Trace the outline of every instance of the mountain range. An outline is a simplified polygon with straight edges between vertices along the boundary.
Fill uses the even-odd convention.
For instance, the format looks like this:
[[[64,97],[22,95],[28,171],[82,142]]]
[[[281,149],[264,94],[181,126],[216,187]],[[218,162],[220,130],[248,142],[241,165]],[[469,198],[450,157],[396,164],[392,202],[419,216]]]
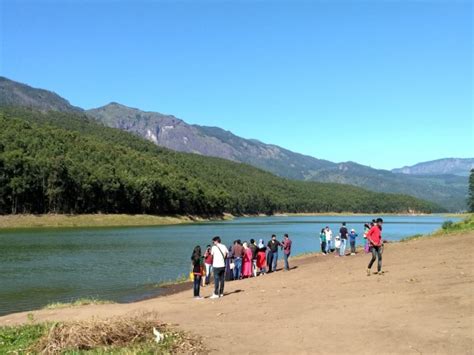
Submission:
[[[0,106],[12,106],[27,107],[45,111],[82,112],[107,126],[133,133],[159,145],[174,150],[222,158],[238,162],[246,163],[289,179],[347,184],[353,185],[379,192],[402,193],[435,202],[452,211],[466,210],[467,184],[467,175],[473,159],[443,159],[432,162],[421,163],[411,167],[406,167],[392,171],[376,169],[353,162],[336,163],[293,152],[278,146],[264,143],[254,139],[245,139],[221,128],[196,125],[191,125],[176,117],[155,112],[148,112],[113,102],[101,107],[89,110],[84,110],[72,105],[65,99],[56,94],[46,90],[38,89],[4,78],[0,78]]]
[[[462,176],[468,176],[471,169],[474,169],[474,158],[446,158],[432,161],[419,163],[412,166],[406,166],[402,168],[392,169],[392,172],[396,173],[400,173],[412,175],[422,175],[445,174],[450,174]]]

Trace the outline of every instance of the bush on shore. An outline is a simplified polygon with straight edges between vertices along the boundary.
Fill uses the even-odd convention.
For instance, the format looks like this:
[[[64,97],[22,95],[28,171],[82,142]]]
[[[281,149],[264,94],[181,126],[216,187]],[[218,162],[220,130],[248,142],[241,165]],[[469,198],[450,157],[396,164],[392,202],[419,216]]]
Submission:
[[[103,320],[95,319],[87,321],[82,321],[59,323],[42,323],[0,328],[0,353],[7,353],[82,354],[97,354],[112,353],[116,354],[147,353],[161,354],[176,353],[203,353],[205,349],[200,339],[185,333],[174,331],[165,324],[158,322],[155,314],[150,313],[129,317],[117,317]],[[156,343],[153,328],[157,329],[165,336],[160,343]]]

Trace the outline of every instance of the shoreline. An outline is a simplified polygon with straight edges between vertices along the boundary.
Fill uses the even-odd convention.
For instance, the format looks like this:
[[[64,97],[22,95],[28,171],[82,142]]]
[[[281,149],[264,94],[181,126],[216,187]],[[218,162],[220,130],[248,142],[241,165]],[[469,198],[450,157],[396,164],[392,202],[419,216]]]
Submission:
[[[33,229],[52,229],[93,228],[132,227],[162,226],[188,224],[207,222],[224,221],[232,220],[239,217],[308,217],[312,216],[316,217],[321,216],[376,216],[443,216],[455,218],[464,218],[471,215],[467,213],[457,214],[420,214],[398,213],[382,213],[378,214],[364,213],[340,212],[325,212],[323,213],[276,213],[272,215],[248,215],[236,216],[226,213],[221,216],[204,217],[189,215],[178,215],[162,216],[141,214],[137,215],[121,214],[81,214],[77,215],[63,214],[48,214],[36,215],[32,214],[0,215],[0,232]]]
[[[157,294],[151,295],[143,295],[142,297],[138,297],[128,302],[121,302],[115,301],[106,303],[118,305],[131,305],[143,302],[155,300],[179,294],[187,291],[191,291],[193,287],[193,281],[186,279],[185,281],[177,279],[173,281],[168,281],[156,288],[161,291]],[[327,257],[324,255],[319,251],[307,252],[292,256],[290,260],[291,268],[297,268],[302,265],[308,264],[313,262],[317,262],[321,258]],[[442,237],[453,233],[444,234],[440,231],[436,231],[431,234],[403,238],[397,241],[389,241],[386,243],[392,245],[397,244],[405,244],[410,241],[424,239]],[[20,314],[28,314],[48,309],[43,307],[43,308],[32,309],[28,310],[9,313],[0,316],[0,318]],[[364,247],[360,245],[356,247],[356,256],[360,257],[365,255],[369,257],[369,253],[364,253]],[[279,266],[275,272],[278,273],[283,272],[282,258],[279,262]],[[63,309],[84,307],[84,305],[75,306],[69,305],[61,308]],[[201,286],[201,290],[205,290],[213,286],[212,282],[209,286]],[[335,252],[334,252],[326,256],[331,257],[335,256]],[[233,281],[226,281],[226,284],[235,282]],[[346,253],[346,257],[352,257],[352,256]]]
[[[34,229],[57,229],[90,228],[138,227],[178,225],[183,224],[188,224],[204,222],[232,220],[234,216],[227,214],[207,218],[198,216],[186,215],[165,216],[145,215],[111,214],[82,214],[78,215],[58,214],[44,214],[40,215],[26,214],[20,214],[18,215],[4,215],[0,216],[0,232],[5,231],[10,231]]]
[[[406,244],[414,241],[441,238],[464,232],[474,232],[474,214],[465,214],[469,217],[455,224],[447,230],[441,228],[428,234],[408,236],[399,240],[392,241],[385,242],[390,245],[401,244]],[[136,298],[128,302],[112,302],[115,304],[124,305],[128,305],[175,295],[192,289],[192,282],[188,279],[176,278],[175,280],[171,280],[157,286],[159,293],[152,295],[145,295]],[[325,257],[320,250],[316,250],[291,256],[292,264],[298,266]],[[41,311],[42,308],[26,310],[0,315],[0,318],[19,313],[27,313]],[[362,245],[358,243],[356,255],[367,255]],[[282,265],[280,259],[280,268],[276,271],[282,271],[281,267]],[[205,290],[207,287],[203,287]]]
[[[267,325],[269,315],[275,322],[274,333],[282,353],[320,353],[323,345],[325,354],[341,352],[341,344],[326,341],[328,335],[336,335],[343,326],[361,333],[344,351],[360,354],[374,354],[386,352],[388,345],[393,353],[465,353],[472,349],[473,339],[472,314],[466,312],[473,304],[472,296],[474,231],[470,229],[412,240],[402,243],[389,243],[384,253],[384,275],[367,276],[365,272],[370,256],[364,253],[340,258],[315,254],[303,255],[290,259],[291,272],[280,271],[264,276],[226,283],[225,297],[217,300],[208,299],[213,287],[205,287],[200,294],[207,298],[198,302],[192,298],[189,283],[168,286],[169,293],[150,299],[129,303],[114,303],[15,313],[0,317],[0,327],[38,324],[77,322],[135,316],[156,311],[157,321],[173,325],[178,330],[200,337],[207,349],[214,353],[227,353],[230,346],[236,352],[244,352],[251,348],[260,353],[270,353],[259,338],[248,337],[248,333],[256,333]],[[378,329],[378,339],[368,345],[367,340],[373,336],[374,326]],[[459,253],[459,244],[464,244],[466,253]],[[328,330],[324,334],[313,330],[322,328]],[[278,301],[278,312],[274,311]],[[209,323],[209,314],[213,321]]]

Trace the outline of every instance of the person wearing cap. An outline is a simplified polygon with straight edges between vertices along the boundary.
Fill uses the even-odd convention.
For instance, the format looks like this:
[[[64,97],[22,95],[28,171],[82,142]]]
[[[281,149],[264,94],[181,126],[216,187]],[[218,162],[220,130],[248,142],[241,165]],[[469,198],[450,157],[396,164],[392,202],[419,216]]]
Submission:
[[[378,259],[377,270],[376,274],[383,274],[382,267],[382,234],[381,236],[383,222],[383,218],[377,218],[375,225],[371,228],[367,234],[367,239],[370,244],[370,248],[372,255],[372,257],[368,265],[367,276],[370,276],[372,266],[376,259]]]
[[[351,251],[351,255],[355,255],[356,253],[356,239],[358,236],[354,229],[351,229],[350,234],[349,232],[349,236]]]

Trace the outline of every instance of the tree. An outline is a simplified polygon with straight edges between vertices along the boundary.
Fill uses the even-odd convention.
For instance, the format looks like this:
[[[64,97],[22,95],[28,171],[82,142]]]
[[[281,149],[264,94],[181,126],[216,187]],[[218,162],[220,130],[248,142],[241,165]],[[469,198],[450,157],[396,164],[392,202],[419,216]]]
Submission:
[[[471,169],[470,171],[469,184],[469,189],[468,204],[468,208],[469,212],[474,213],[474,169]]]

